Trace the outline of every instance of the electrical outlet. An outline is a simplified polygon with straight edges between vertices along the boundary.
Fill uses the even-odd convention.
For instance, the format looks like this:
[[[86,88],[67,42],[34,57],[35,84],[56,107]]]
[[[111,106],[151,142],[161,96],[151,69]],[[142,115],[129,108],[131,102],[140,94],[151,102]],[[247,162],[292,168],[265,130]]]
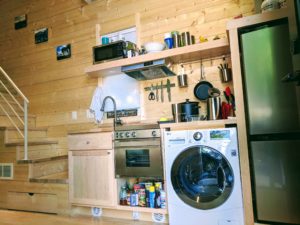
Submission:
[[[135,211],[134,212],[133,210],[132,215],[133,220],[139,220],[140,216],[140,213]]]
[[[72,111],[71,116],[72,120],[77,120],[78,116],[77,115],[77,111]]]
[[[102,215],[102,208],[94,207],[92,207],[91,210],[92,216],[95,217],[101,217]]]

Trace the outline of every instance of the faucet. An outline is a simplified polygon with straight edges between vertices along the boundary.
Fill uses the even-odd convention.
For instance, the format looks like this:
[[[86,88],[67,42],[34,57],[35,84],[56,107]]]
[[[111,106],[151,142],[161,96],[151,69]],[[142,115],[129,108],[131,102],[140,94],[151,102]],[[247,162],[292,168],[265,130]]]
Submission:
[[[111,100],[113,104],[114,110],[114,128],[115,128],[117,124],[122,125],[122,123],[121,119],[117,117],[116,107],[116,103],[113,97],[109,96],[106,96],[103,100],[103,101],[100,111],[103,111],[104,112],[106,100],[108,99],[112,99]]]

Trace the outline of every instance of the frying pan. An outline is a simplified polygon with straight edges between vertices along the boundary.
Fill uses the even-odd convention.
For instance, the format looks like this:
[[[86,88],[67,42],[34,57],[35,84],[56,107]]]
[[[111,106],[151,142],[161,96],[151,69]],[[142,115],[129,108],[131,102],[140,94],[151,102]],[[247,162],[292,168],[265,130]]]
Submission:
[[[194,94],[196,98],[202,101],[208,100],[209,94],[208,90],[214,86],[209,82],[205,80],[204,71],[203,65],[201,61],[200,73],[201,73],[200,81],[198,82],[194,88]]]

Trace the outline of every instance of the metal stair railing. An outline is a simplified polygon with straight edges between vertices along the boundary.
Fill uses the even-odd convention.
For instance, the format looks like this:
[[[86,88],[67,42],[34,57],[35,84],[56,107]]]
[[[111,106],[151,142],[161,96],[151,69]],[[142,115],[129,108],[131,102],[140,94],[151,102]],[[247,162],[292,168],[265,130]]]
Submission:
[[[4,89],[4,90],[8,95],[9,96],[5,96],[0,90],[0,95],[3,100],[3,105],[1,102],[0,107],[1,109],[7,117],[11,123],[13,125],[24,140],[24,160],[28,160],[28,107],[29,101],[25,96],[19,89],[3,69],[0,67],[1,76],[0,83],[0,87]],[[18,99],[20,96],[23,102],[21,103]],[[20,115],[21,113],[25,116],[23,118],[22,120],[22,115]],[[16,106],[13,106],[12,103],[16,104]],[[18,125],[18,120],[19,122],[22,125]],[[2,77],[6,78],[4,79],[6,80],[2,80]],[[23,125],[23,133],[21,130]],[[9,110],[12,114],[11,116],[9,112]],[[17,117],[15,118],[11,117],[13,116]],[[18,110],[20,111],[22,112],[18,112]]]

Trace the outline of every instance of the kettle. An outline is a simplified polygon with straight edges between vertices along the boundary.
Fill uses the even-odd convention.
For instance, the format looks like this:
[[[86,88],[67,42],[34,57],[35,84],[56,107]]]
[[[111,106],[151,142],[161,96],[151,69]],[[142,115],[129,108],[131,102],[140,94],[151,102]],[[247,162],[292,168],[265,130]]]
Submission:
[[[216,88],[210,88],[208,91],[209,97],[207,101],[207,114],[208,120],[216,120],[220,118],[221,106],[220,90]]]

